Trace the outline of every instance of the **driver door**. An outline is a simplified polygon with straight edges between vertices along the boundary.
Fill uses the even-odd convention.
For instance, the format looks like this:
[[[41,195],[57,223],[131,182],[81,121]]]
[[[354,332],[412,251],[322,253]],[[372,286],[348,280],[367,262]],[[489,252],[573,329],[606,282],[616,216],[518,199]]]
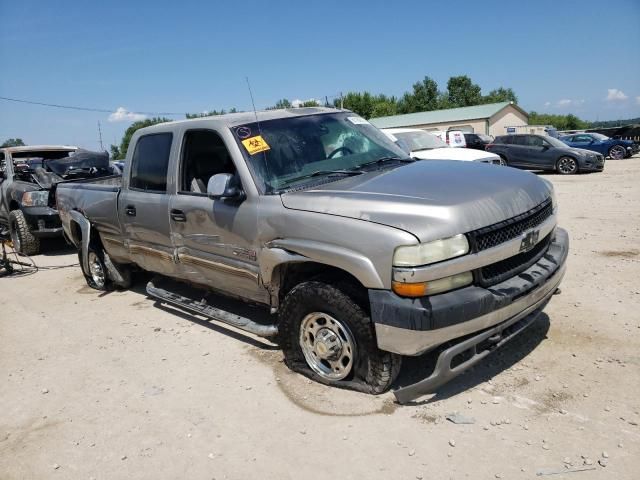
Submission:
[[[209,129],[192,129],[185,131],[183,136],[176,194],[170,199],[170,227],[177,258],[182,277],[227,294],[244,297],[263,303],[269,303],[269,294],[260,281],[256,247],[253,242],[257,237],[257,203],[250,199],[239,200],[212,199],[207,196],[207,183],[213,175],[221,173],[237,174],[232,158],[222,138],[216,131]]]

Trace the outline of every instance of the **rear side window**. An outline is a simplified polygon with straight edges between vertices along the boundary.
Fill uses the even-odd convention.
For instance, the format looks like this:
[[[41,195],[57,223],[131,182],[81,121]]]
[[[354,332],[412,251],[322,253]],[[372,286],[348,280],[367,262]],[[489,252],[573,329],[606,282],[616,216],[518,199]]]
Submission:
[[[167,175],[172,139],[172,133],[162,133],[142,136],[138,139],[132,160],[131,173],[130,188],[158,193],[162,193],[166,192],[167,184]]]
[[[510,138],[509,136],[498,136],[494,141],[494,143],[499,144],[507,144],[511,143]]]
[[[519,135],[521,136],[516,136],[512,137],[510,144],[521,145],[528,145],[528,141],[527,140],[528,136],[526,135]]]

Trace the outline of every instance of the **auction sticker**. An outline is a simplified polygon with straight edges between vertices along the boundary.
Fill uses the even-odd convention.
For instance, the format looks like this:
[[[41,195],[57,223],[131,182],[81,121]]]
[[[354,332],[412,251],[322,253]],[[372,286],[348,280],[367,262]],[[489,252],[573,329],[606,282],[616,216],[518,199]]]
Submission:
[[[257,153],[270,150],[270,147],[260,134],[253,137],[242,140],[242,143],[250,155],[253,155]]]

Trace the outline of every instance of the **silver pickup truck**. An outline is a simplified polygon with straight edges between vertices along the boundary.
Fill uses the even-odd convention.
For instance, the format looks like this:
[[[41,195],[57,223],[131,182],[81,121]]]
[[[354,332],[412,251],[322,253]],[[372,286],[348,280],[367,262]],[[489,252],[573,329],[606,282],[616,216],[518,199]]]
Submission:
[[[161,274],[146,286],[150,296],[279,342],[289,367],[323,383],[377,394],[389,389],[397,376],[403,356],[418,356],[437,348],[440,353],[431,376],[394,392],[398,401],[405,402],[431,392],[478,361],[532,323],[558,287],[564,273],[568,249],[568,234],[556,226],[556,202],[551,184],[530,173],[487,164],[446,161],[417,161],[410,158],[367,121],[349,111],[318,107],[233,114],[162,124],[138,130],[132,138],[122,177],[62,183],[57,186],[57,204],[66,236],[78,247],[81,267],[91,288],[128,287],[133,267]],[[206,301],[210,290],[270,308],[267,323],[234,314]],[[192,295],[177,286],[187,284],[203,289]]]

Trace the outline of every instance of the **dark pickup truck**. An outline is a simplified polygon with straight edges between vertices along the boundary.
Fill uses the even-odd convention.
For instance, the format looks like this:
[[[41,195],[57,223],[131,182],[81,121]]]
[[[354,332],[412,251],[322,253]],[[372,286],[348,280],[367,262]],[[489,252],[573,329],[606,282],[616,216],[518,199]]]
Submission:
[[[73,146],[55,145],[13,147],[0,149],[0,234],[9,234],[15,249],[18,253],[29,255],[37,254],[40,249],[40,239],[45,238],[62,236],[63,230],[55,204],[55,200],[50,194],[53,185],[66,180],[97,177],[110,175],[115,171],[109,165],[108,154],[86,151]]]
[[[568,252],[568,234],[556,225],[556,203],[551,184],[530,173],[477,162],[415,161],[363,118],[349,111],[315,107],[224,115],[162,124],[139,130],[132,137],[122,177],[60,183],[55,194],[66,234],[79,248],[81,267],[89,285],[97,289],[128,286],[132,267],[162,274],[147,285],[148,295],[261,336],[277,339],[289,367],[323,383],[379,394],[392,386],[403,356],[417,356],[442,347],[434,373],[418,383],[394,391],[401,403],[433,391],[529,326],[554,294],[563,276]],[[211,290],[262,306],[272,313],[266,322],[235,315],[209,300]],[[180,287],[186,283],[202,287],[198,294]]]

